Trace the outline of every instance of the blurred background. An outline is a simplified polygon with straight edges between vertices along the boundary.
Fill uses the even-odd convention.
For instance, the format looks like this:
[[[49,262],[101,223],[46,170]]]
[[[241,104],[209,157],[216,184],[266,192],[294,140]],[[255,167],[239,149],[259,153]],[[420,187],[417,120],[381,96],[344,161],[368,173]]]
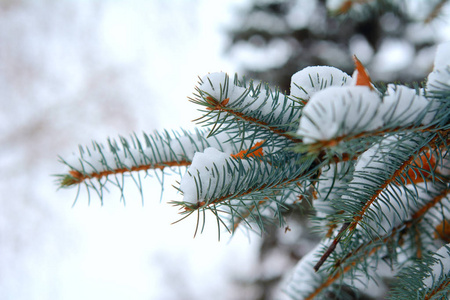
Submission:
[[[356,54],[366,66],[375,81],[422,82],[432,68],[436,44],[450,39],[449,1],[436,0],[424,1],[369,1],[367,5],[342,5],[350,1],[289,0],[281,1],[133,0],[72,1],[42,0],[2,0],[0,6],[0,299],[270,299],[281,278],[315,243],[314,236],[301,225],[306,222],[295,211],[286,216],[290,230],[270,228],[262,238],[243,232],[231,237],[223,234],[219,243],[214,221],[194,239],[195,217],[170,225],[179,218],[176,210],[165,202],[181,198],[171,188],[178,176],[167,177],[163,196],[160,202],[161,188],[157,178],[145,179],[144,206],[132,182],[126,189],[126,206],[115,189],[105,197],[102,205],[95,195],[90,198],[82,191],[75,202],[77,189],[57,190],[52,174],[65,172],[64,166],[58,162],[58,155],[69,156],[79,146],[121,135],[167,129],[192,129],[199,114],[187,98],[193,93],[198,77],[210,72],[224,71],[267,81],[289,93],[290,76],[308,65],[332,65],[352,74],[352,55]]]

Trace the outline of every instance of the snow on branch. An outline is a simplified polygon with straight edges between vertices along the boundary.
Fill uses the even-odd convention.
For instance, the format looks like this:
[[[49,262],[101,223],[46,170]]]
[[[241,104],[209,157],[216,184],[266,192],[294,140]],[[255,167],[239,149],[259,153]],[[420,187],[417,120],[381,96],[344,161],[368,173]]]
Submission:
[[[106,145],[96,142],[92,142],[92,146],[79,147],[79,153],[65,159],[60,158],[61,162],[69,168],[67,174],[57,175],[59,179],[59,185],[64,188],[85,184],[88,189],[93,189],[101,196],[108,183],[117,186],[122,191],[123,185],[117,176],[132,176],[140,172],[159,171],[176,167],[186,167],[190,165],[195,153],[202,151],[208,147],[215,147],[229,154],[238,152],[245,143],[234,143],[226,132],[209,138],[207,130],[196,130],[192,133],[181,129],[181,132],[171,132],[166,131],[162,133],[144,134],[140,139],[135,133],[128,138],[121,137],[117,140],[108,138]],[[142,190],[140,178],[134,180],[140,191]]]
[[[362,133],[378,135],[396,129],[412,126],[429,125],[436,114],[436,105],[421,94],[422,92],[403,86],[389,85],[384,95],[368,86],[354,85],[330,87],[313,94],[303,109],[297,133],[305,144],[320,143],[327,145],[337,145],[345,138],[352,136],[363,137]],[[322,77],[331,76],[322,73]]]
[[[197,120],[205,126],[213,127],[211,134],[222,131],[240,133],[244,133],[252,138],[254,131],[259,131],[259,136],[264,132],[270,138],[276,138],[278,135],[290,141],[299,141],[287,132],[297,126],[301,106],[296,102],[287,97],[277,89],[271,89],[268,84],[258,83],[251,81],[247,83],[245,79],[239,80],[236,75],[233,82],[226,73],[221,72],[206,75],[201,79],[198,87],[196,88],[197,92],[191,100],[191,102],[201,105],[206,109],[206,114]]]
[[[435,260],[434,264],[431,265],[430,275],[423,280],[424,287],[429,289],[426,296],[427,298],[431,298],[435,294],[439,293],[442,289],[446,289],[448,294],[449,289],[448,287],[450,284],[450,243],[441,247],[433,256]]]
[[[326,88],[334,86],[343,86],[351,84],[352,78],[348,74],[336,68],[327,66],[314,66],[312,67],[307,67],[294,74],[291,79],[291,92],[289,97],[298,101],[301,101],[304,105],[317,92]]]
[[[343,279],[348,284],[352,286],[359,283],[351,280],[356,277],[347,274],[353,272],[358,272],[358,281],[365,282],[364,277],[368,281],[368,277],[374,275],[364,274],[363,270],[358,270],[359,264],[363,261],[367,261],[362,267],[367,267],[367,263],[372,269],[376,269],[378,264],[383,263],[377,260],[377,255],[387,255],[389,251],[387,245],[397,240],[404,240],[408,238],[408,229],[422,225],[426,227],[430,226],[429,222],[433,219],[432,215],[438,210],[439,205],[443,205],[448,207],[449,201],[448,195],[450,191],[449,189],[442,189],[430,199],[424,188],[416,200],[421,201],[422,206],[414,207],[410,207],[410,216],[394,223],[389,230],[384,230],[375,237],[371,237],[361,230],[355,234],[355,239],[358,243],[351,243],[345,248],[337,246],[334,256],[334,259],[325,263],[324,268],[328,271],[315,272],[313,267],[320,259],[320,255],[327,249],[326,244],[332,241],[329,239],[325,239],[312,251],[301,260],[295,268],[286,283],[283,292],[293,299],[315,299],[318,295],[322,295],[334,285]],[[403,247],[400,251],[409,252],[408,247],[418,240],[414,239],[412,243],[404,242]],[[425,279],[425,285],[430,286],[431,278],[440,278],[438,273]],[[439,271],[436,263],[433,270]],[[442,274],[448,274],[447,270]]]
[[[426,257],[403,269],[398,276],[396,284],[390,294],[390,300],[415,299],[448,299],[450,292],[450,244],[445,244],[437,250],[429,252]]]
[[[318,170],[318,166],[311,160],[304,160],[300,166],[297,162],[300,156],[281,152],[274,154],[264,154],[264,148],[257,144],[245,152],[229,155],[212,148],[208,148],[203,152],[196,153],[186,175],[182,178],[179,188],[183,195],[183,205],[190,209],[206,208],[212,205],[222,204],[233,207],[233,211],[243,206],[251,214],[255,199],[263,200],[267,197],[271,198],[282,195],[281,190],[305,180]]]
[[[437,50],[434,62],[434,67],[433,71],[428,75],[426,90],[433,95],[443,91],[448,91],[450,87],[450,42],[442,44],[437,48]]]
[[[345,220],[342,226],[343,231],[335,237],[329,251],[325,252],[321,259],[315,267],[317,271],[331,253],[336,244],[344,238],[351,238],[355,230],[362,225],[365,232],[375,236],[392,229],[399,222],[408,218],[408,208],[414,205],[406,201],[409,197],[403,198],[396,196],[396,185],[405,185],[400,179],[403,173],[415,167],[415,159],[427,148],[424,144],[431,142],[429,137],[416,134],[410,134],[401,138],[390,137],[363,153],[356,163],[352,178],[347,188],[338,199],[334,200],[334,206],[344,210],[339,216],[340,220]],[[435,173],[436,166],[428,166],[427,172],[432,172],[434,180],[438,182],[447,182],[445,178]],[[439,157],[438,160],[448,164],[446,157]],[[433,140],[439,140],[435,133]],[[437,151],[436,155],[442,153]]]
[[[196,121],[205,126],[206,130],[155,133],[138,138],[135,134],[129,138],[109,139],[106,146],[95,142],[91,147],[81,147],[78,154],[62,161],[68,169],[58,183],[63,187],[86,185],[89,191],[94,189],[101,198],[108,185],[118,186],[123,191],[123,177],[129,175],[142,192],[140,173],[159,172],[177,167],[187,169],[176,186],[183,198],[173,202],[185,217],[196,213],[198,218],[197,229],[206,211],[216,216],[219,229],[223,227],[233,234],[240,226],[263,233],[267,222],[284,224],[284,213],[305,200],[315,211],[314,221],[323,239],[318,246],[299,262],[285,289],[293,299],[313,299],[327,293],[339,293],[343,283],[355,288],[358,278],[367,283],[383,263],[391,267],[392,277],[412,259],[426,259],[429,252],[436,252],[438,242],[449,241],[450,202],[449,198],[450,160],[448,146],[450,142],[450,43],[438,47],[434,67],[424,87],[417,85],[413,88],[397,84],[389,84],[383,89],[372,83],[365,67],[355,58],[356,71],[351,76],[333,67],[319,66],[305,68],[292,76],[290,95],[286,95],[266,84],[230,77],[225,73],[212,73],[201,78],[191,102],[199,105],[204,115]],[[447,265],[448,253],[439,249],[441,271],[430,261],[432,272],[420,271],[420,289],[431,292],[429,298],[448,291]]]

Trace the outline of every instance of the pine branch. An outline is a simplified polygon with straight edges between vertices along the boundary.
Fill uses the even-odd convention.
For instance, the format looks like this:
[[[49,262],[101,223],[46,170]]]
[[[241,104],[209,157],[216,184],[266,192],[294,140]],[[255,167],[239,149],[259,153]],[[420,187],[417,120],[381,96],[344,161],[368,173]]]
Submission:
[[[187,131],[156,133],[149,135],[144,133],[141,139],[135,134],[131,135],[129,139],[120,136],[119,141],[108,139],[106,147],[98,142],[93,142],[91,147],[79,147],[79,155],[73,154],[70,159],[59,158],[61,162],[69,168],[66,174],[58,175],[58,183],[62,189],[79,185],[84,183],[88,191],[93,189],[102,199],[103,191],[108,183],[119,187],[123,195],[123,185],[116,176],[131,176],[141,192],[140,178],[136,179],[132,175],[143,171],[147,176],[149,171],[154,171],[157,177],[157,171],[161,171],[175,167],[184,167],[189,166],[195,153],[212,146],[228,153],[238,152],[240,148],[246,146],[246,142],[234,143],[229,135],[225,133],[217,136],[207,137],[209,133],[207,130],[196,130],[192,133]]]
[[[366,241],[360,243],[355,249],[350,251],[344,256],[339,255],[338,257],[329,268],[329,276],[322,279],[322,283],[315,288],[305,299],[313,299],[327,288],[338,280],[341,280],[344,275],[355,267],[361,262],[368,259],[383,247],[387,245],[389,241],[402,239],[400,238],[408,232],[408,229],[416,225],[423,220],[427,212],[428,212],[445,198],[450,193],[450,189],[447,185],[430,201],[416,211],[411,218],[396,226],[389,232],[384,235],[379,236],[374,239],[366,239]]]
[[[389,299],[394,300],[398,300],[407,298],[430,299],[447,299],[450,294],[450,278],[448,275],[448,264],[450,260],[449,254],[450,250],[450,245],[445,245],[434,253],[428,254],[422,259],[417,261],[412,265],[405,268],[398,276],[398,281],[395,285],[390,295]]]
[[[384,261],[396,272],[415,259],[421,259],[420,274],[411,279],[424,298],[434,299],[448,293],[449,287],[446,266],[439,274],[435,265],[450,257],[443,249],[437,251],[443,257],[431,259],[429,253],[436,251],[435,239],[447,239],[449,230],[448,219],[450,215],[449,189],[450,167],[449,148],[450,136],[450,68],[448,62],[450,44],[439,47],[434,69],[423,88],[389,84],[385,89],[376,89],[363,65],[355,58],[356,69],[352,77],[333,67],[308,67],[292,76],[291,95],[285,95],[263,83],[248,82],[235,76],[232,81],[226,73],[214,73],[201,78],[192,102],[199,105],[204,115],[196,120],[208,129],[191,132],[167,132],[109,140],[105,146],[96,142],[90,147],[80,147],[79,154],[68,160],[61,160],[69,170],[59,178],[60,187],[85,186],[89,194],[93,189],[102,200],[110,185],[117,186],[123,192],[126,177],[131,177],[143,197],[141,174],[148,175],[152,170],[158,176],[168,170],[179,169],[181,179],[177,188],[184,199],[170,202],[180,208],[181,220],[192,215],[197,217],[195,235],[206,227],[206,212],[212,213],[216,218],[219,239],[222,227],[232,234],[240,227],[263,233],[268,223],[284,226],[284,215],[301,201],[306,201],[316,209],[316,227],[324,239],[299,262],[286,288],[293,298],[313,299],[325,294],[339,295],[344,282],[375,281],[376,271]],[[183,175],[180,168],[187,168]]]
[[[242,121],[245,123],[253,124],[255,128],[256,127],[266,130],[268,130],[275,134],[283,137],[293,142],[299,143],[302,140],[291,136],[293,135],[286,131],[287,130],[280,129],[280,126],[271,126],[270,123],[265,122],[258,119],[249,115],[247,115],[239,111],[237,111],[232,108],[226,107],[227,101],[225,104],[223,100],[220,104],[210,97],[208,95],[206,98],[207,102],[212,104],[215,106],[212,108],[206,108],[217,113],[217,119],[220,119],[220,113],[222,112]],[[224,100],[229,100],[228,98]],[[207,117],[208,115],[203,116]]]
[[[225,131],[233,132],[237,135],[252,139],[252,135],[257,131],[259,138],[267,140],[283,137],[280,142],[281,146],[285,147],[287,142],[300,142],[300,140],[292,136],[289,132],[296,128],[296,123],[298,120],[301,107],[297,102],[290,99],[283,94],[278,89],[273,90],[266,85],[260,83],[256,85],[251,80],[248,84],[245,79],[239,80],[236,75],[232,84],[228,75],[224,73],[214,73],[206,76],[200,80],[200,85],[196,88],[197,92],[190,101],[201,106],[205,107],[204,115],[195,121],[212,128],[210,135]]]
[[[199,210],[203,212],[212,208],[221,207],[226,210],[234,229],[243,219],[262,220],[271,215],[261,215],[261,211],[269,210],[272,214],[278,210],[270,207],[274,203],[282,208],[293,201],[291,195],[306,193],[299,188],[301,182],[309,179],[313,173],[317,171],[319,167],[314,163],[314,159],[304,160],[301,166],[297,164],[299,156],[280,152],[275,154],[259,157],[252,157],[245,159],[223,156],[223,160],[216,160],[212,169],[201,168],[197,169],[190,168],[188,173],[183,179],[179,188],[184,195],[184,202],[172,201],[174,205],[180,206],[186,211]],[[263,232],[264,226],[262,221],[256,221],[258,226]],[[231,173],[237,167],[239,171]],[[196,187],[192,190],[188,190],[188,187]],[[200,155],[199,161],[204,160]],[[201,182],[202,186],[196,184]],[[278,220],[282,222],[279,215]],[[226,174],[235,174],[230,176]],[[216,216],[222,219],[220,215]]]
[[[429,147],[428,144],[416,151],[414,145],[410,148],[406,148],[402,151],[405,153],[415,153],[405,158],[401,161],[395,162],[395,158],[399,157],[397,153],[383,153],[383,159],[390,162],[391,166],[395,163],[394,171],[391,174],[387,173],[385,178],[382,182],[378,177],[379,183],[371,188],[370,189],[370,193],[365,194],[370,196],[364,203],[361,208],[351,215],[352,220],[343,224],[340,232],[334,240],[328,250],[324,254],[314,268],[317,272],[322,265],[333,251],[336,246],[346,234],[351,234],[356,228],[374,202],[378,199],[380,194],[390,185],[398,182],[398,178],[404,173],[405,169],[409,168],[416,158],[418,153],[425,151]],[[356,173],[356,177],[360,176],[360,178],[352,183],[351,182],[349,188],[352,192],[348,191],[347,196],[352,197],[363,196],[360,193],[351,195],[356,191],[360,189],[361,183],[367,184],[367,179],[365,178],[368,174],[363,176]],[[428,143],[432,144],[438,139],[439,135],[435,135],[432,139],[427,139]],[[378,164],[375,157],[373,165]],[[367,170],[369,165],[365,166]]]

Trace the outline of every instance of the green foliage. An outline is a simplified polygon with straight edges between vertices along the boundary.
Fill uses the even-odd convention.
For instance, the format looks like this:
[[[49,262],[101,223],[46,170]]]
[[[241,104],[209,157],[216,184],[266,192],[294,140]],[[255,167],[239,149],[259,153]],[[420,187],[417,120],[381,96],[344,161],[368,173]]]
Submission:
[[[416,261],[411,265],[403,269],[399,274],[398,281],[390,294],[390,299],[394,300],[407,299],[447,299],[450,295],[450,290],[448,287],[450,284],[450,276],[444,272],[445,267],[440,259],[444,256],[448,256],[450,248],[447,244],[446,246],[442,247],[439,252],[447,252],[447,255],[432,255],[432,253],[426,253],[422,259]],[[424,289],[423,281],[427,280],[432,281],[432,286]]]

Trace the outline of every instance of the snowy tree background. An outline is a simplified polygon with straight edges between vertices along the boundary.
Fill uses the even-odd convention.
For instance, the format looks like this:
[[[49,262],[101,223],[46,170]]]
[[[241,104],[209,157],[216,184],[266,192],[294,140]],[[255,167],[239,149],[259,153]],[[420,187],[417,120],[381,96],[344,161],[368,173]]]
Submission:
[[[231,43],[226,48],[228,53],[244,70],[246,75],[252,78],[256,77],[280,86],[282,90],[288,90],[292,74],[308,66],[321,65],[332,65],[351,75],[355,66],[351,56],[355,53],[365,66],[370,70],[371,78],[376,81],[421,81],[430,72],[437,43],[448,40],[450,34],[448,29],[449,7],[447,1],[435,0],[424,1],[420,0],[414,1],[403,0],[393,1],[388,0],[370,1],[316,0],[288,0],[284,1],[272,0],[261,1],[252,0],[247,7],[240,10],[240,19],[232,25],[229,31]],[[351,8],[345,15],[340,12],[342,8],[352,3]]]
[[[217,71],[237,72],[248,67],[242,61],[261,66],[261,62],[274,62],[266,68],[288,61],[289,48],[283,43],[278,43],[268,52],[251,50],[252,57],[245,46],[232,52],[230,61],[221,56],[227,43],[226,25],[237,24],[235,8],[248,8],[251,1],[231,1],[219,2],[203,0],[177,1],[108,1],[11,0],[0,2],[0,142],[0,183],[2,206],[0,213],[0,291],[1,299],[212,299],[250,299],[255,291],[242,285],[254,273],[270,274],[280,272],[288,266],[285,257],[274,251],[268,264],[258,265],[257,257],[261,240],[256,237],[234,236],[230,242],[226,237],[219,244],[214,227],[193,239],[195,217],[171,226],[178,218],[177,211],[160,201],[160,188],[156,179],[146,181],[144,207],[137,191],[127,190],[125,208],[118,193],[110,193],[102,207],[94,195],[90,201],[83,192],[72,208],[75,190],[55,190],[54,179],[49,175],[60,173],[61,166],[57,161],[57,156],[71,153],[79,145],[135,132],[194,127],[191,121],[199,115],[186,99],[193,93],[198,76]],[[441,18],[435,40],[447,40],[450,36]],[[418,58],[424,70],[427,62],[433,62],[432,46]],[[383,51],[384,59],[392,59],[400,48],[393,46]],[[378,59],[362,43],[356,52],[364,52],[369,61]],[[167,181],[164,199],[173,200],[178,198]],[[285,236],[294,241],[301,234],[297,231]]]

